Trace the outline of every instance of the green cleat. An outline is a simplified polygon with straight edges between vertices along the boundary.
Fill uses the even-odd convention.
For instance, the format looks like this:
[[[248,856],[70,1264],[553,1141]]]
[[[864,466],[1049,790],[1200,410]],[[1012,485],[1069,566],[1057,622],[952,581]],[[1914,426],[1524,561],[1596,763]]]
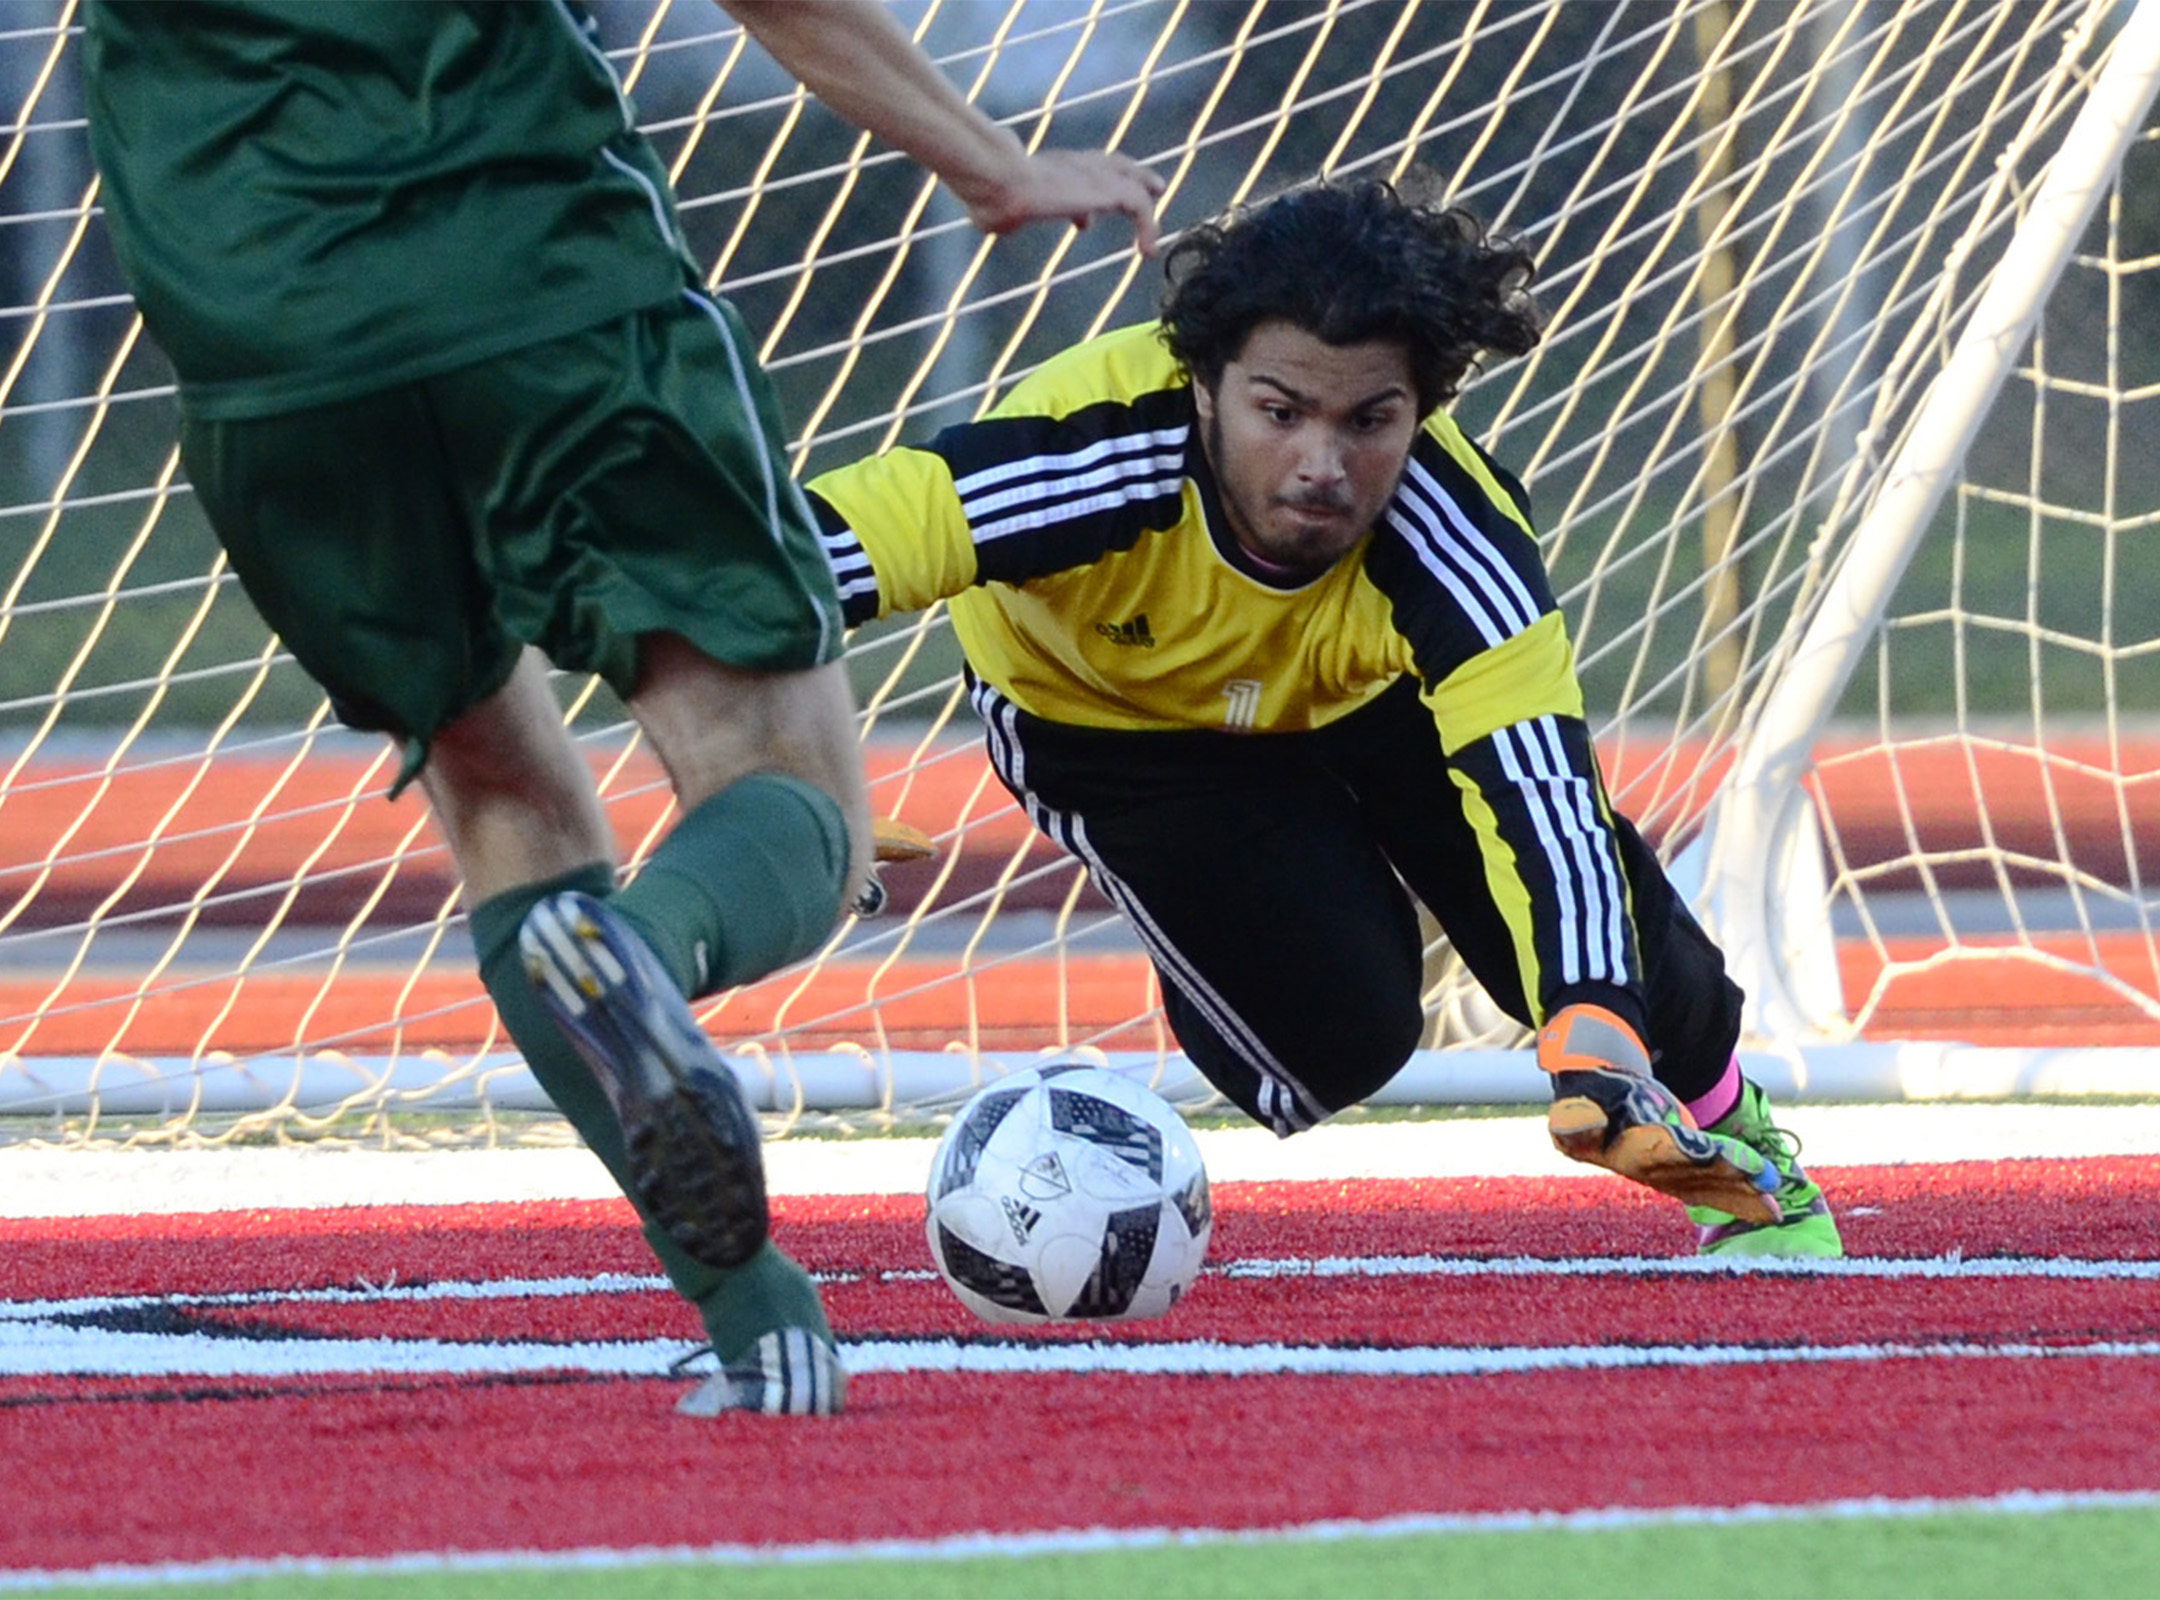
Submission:
[[[1740,1099],[1731,1112],[1704,1131],[1743,1143],[1766,1158],[1781,1176],[1774,1196],[1783,1218],[1773,1225],[1744,1220],[1716,1209],[1690,1206],[1688,1215],[1698,1228],[1698,1254],[1726,1257],[1838,1258],[1845,1255],[1839,1229],[1822,1190],[1798,1164],[1799,1139],[1774,1124],[1766,1094],[1752,1082],[1743,1080]]]

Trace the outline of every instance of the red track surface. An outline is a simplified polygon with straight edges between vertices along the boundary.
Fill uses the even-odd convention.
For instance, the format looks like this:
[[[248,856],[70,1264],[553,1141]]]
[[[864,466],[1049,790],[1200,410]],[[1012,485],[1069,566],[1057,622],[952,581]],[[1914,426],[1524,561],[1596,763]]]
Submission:
[[[169,930],[180,906],[207,923],[387,931],[431,922],[457,893],[446,850],[415,800],[387,801],[388,756],[220,754],[214,759],[109,769],[103,758],[41,759],[21,770],[1,807],[13,866],[0,861],[0,910],[19,928],[60,928],[88,917],[143,916]],[[2056,883],[2017,864],[2058,859],[2091,881],[2128,885],[2131,861],[2160,858],[2160,811],[2135,799],[2160,773],[2160,741],[2054,735],[2044,751],[1946,739],[1886,751],[1870,740],[1824,742],[1814,778],[1841,862],[1879,893],[1918,886],[1905,861],[1917,846],[1937,888],[1994,888],[1996,849],[2013,881]],[[423,973],[358,957],[331,970],[162,970],[153,980],[100,963],[0,974],[0,1054],[168,1056],[332,1048],[354,1051],[500,1048],[494,1012],[461,956]],[[1154,1049],[1164,1041],[1150,967],[1140,954],[1070,951],[1062,961],[911,953],[896,960],[838,960],[733,992],[706,1020],[718,1035],[747,1040],[786,1029],[798,1050],[873,1039],[884,1048],[1030,1050],[1083,1038],[1109,1049]],[[2160,1023],[2098,976],[2160,996],[2160,968],[2141,934],[1960,938],[1953,962],[1942,934],[1843,942],[1838,957],[1846,1007],[1869,1039],[1947,1039],[1981,1044],[2156,1045]],[[875,807],[940,837],[941,859],[889,871],[894,915],[994,894],[1003,910],[1108,906],[994,782],[980,740],[955,733],[923,756],[913,739],[876,740],[867,752]],[[1641,739],[1600,746],[1614,795],[1658,839],[1676,819],[1695,818],[1728,769],[1696,744]],[[593,753],[618,836],[632,848],[664,828],[670,805],[658,765],[641,752],[619,768],[614,751]]]
[[[308,1555],[867,1539],[1094,1526],[1263,1526],[1416,1513],[2160,1488],[2160,1357],[1935,1353],[1892,1359],[1429,1377],[872,1374],[857,1379],[844,1420],[688,1422],[669,1412],[680,1383],[548,1374],[476,1380],[359,1371],[309,1378],[0,1378],[0,1447],[11,1514],[0,1521],[0,1570]],[[1122,1340],[1428,1347],[1989,1345],[2160,1341],[2160,1281],[2015,1277],[1765,1279],[1617,1271],[1577,1275],[1210,1277],[1171,1319],[1100,1335]],[[547,1205],[0,1223],[0,1302],[69,1297],[551,1277],[650,1270],[621,1206]],[[1688,1236],[1678,1213],[1602,1182],[1439,1181],[1223,1187],[1215,1264],[1333,1255],[1583,1258],[1682,1255]],[[1830,1172],[1855,1255],[2160,1259],[2160,1159],[2115,1159]],[[273,1339],[312,1336],[514,1340],[694,1338],[688,1310],[657,1292],[536,1299],[130,1308],[104,1325]],[[834,1320],[847,1340],[990,1336],[915,1272],[929,1266],[912,1200],[786,1202],[782,1239],[827,1274]]]

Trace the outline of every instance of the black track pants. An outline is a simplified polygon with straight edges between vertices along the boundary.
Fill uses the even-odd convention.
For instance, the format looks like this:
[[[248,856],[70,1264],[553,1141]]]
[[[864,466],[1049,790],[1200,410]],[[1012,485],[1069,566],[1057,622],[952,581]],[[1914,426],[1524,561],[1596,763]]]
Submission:
[[[1202,730],[1137,733],[1080,728],[1032,717],[983,684],[975,689],[996,770],[1042,831],[1082,860],[1099,887],[1133,925],[1160,973],[1168,1019],[1192,1062],[1230,1101],[1285,1136],[1371,1095],[1399,1070],[1422,1035],[1422,949],[1410,892],[1426,905],[1494,1002],[1527,1026],[1530,1018],[1512,939],[1488,888],[1481,852],[1415,683],[1408,678],[1370,705],[1321,731],[1248,736]],[[1659,863],[1632,825],[1615,818],[1644,964],[1650,1043],[1658,1077],[1685,1099],[1707,1091],[1724,1071],[1738,1037],[1743,995],[1726,975],[1722,955],[1676,896]]]

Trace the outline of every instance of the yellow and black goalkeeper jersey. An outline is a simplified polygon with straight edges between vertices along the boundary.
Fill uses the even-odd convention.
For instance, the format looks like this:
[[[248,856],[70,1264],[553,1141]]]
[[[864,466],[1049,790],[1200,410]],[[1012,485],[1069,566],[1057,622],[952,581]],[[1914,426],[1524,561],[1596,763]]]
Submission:
[[[1200,440],[1189,385],[1150,324],[1109,334],[1065,352],[1022,382],[984,419],[820,476],[809,485],[850,624],[946,599],[972,671],[1025,710],[1048,720],[1115,730],[1210,728],[1260,735],[1321,727],[1370,701],[1405,673],[1416,673],[1483,848],[1488,886],[1511,927],[1533,1014],[1611,986],[1639,992],[1640,975],[1625,883],[1585,722],[1571,645],[1524,512],[1522,490],[1440,413],[1427,420],[1398,489],[1364,543],[1319,577],[1283,578],[1255,565],[1230,534]]]

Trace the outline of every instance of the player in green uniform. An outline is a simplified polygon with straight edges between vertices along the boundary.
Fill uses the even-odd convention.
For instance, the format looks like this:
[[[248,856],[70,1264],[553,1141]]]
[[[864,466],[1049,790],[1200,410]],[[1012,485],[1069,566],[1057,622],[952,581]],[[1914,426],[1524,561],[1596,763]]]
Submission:
[[[669,187],[582,10],[570,3],[93,2],[86,11],[88,108],[104,206],[129,286],[178,373],[183,459],[246,592],[349,723],[397,737],[459,863],[482,979],[537,1077],[637,1203],[671,1281],[700,1311],[722,1366],[684,1405],[687,1410],[836,1411],[844,1382],[815,1286],[769,1239],[758,1123],[685,1000],[749,980],[817,946],[869,871],[870,831],[833,585],[786,457],[775,400],[735,310],[709,294],[682,243]],[[1121,156],[1026,150],[958,94],[872,0],[722,0],[773,56],[834,109],[936,171],[985,230],[1122,213],[1152,250],[1157,177]],[[615,892],[615,840],[546,680],[544,661],[601,674],[623,697],[668,769],[682,817],[631,886]]]
[[[1408,890],[1428,907],[1489,993],[1537,1035],[1555,1095],[1548,1125],[1558,1147],[1690,1203],[1704,1251],[1727,1254],[1840,1254],[1836,1221],[1735,1058],[1742,996],[1642,839],[1607,802],[1566,631],[1532,534],[1524,491],[1442,409],[1480,353],[1523,354],[1541,336],[1529,255],[1459,210],[1410,204],[1384,183],[1314,185],[1185,236],[1173,250],[1162,322],[1101,336],[1046,363],[984,418],[810,483],[850,624],[948,599],[996,769],[1041,830],[1080,857],[1150,950],[1175,1032],[1200,1071],[1247,1114],[1287,1136],[1370,1094],[1398,1070],[1420,1036],[1421,948]]]

